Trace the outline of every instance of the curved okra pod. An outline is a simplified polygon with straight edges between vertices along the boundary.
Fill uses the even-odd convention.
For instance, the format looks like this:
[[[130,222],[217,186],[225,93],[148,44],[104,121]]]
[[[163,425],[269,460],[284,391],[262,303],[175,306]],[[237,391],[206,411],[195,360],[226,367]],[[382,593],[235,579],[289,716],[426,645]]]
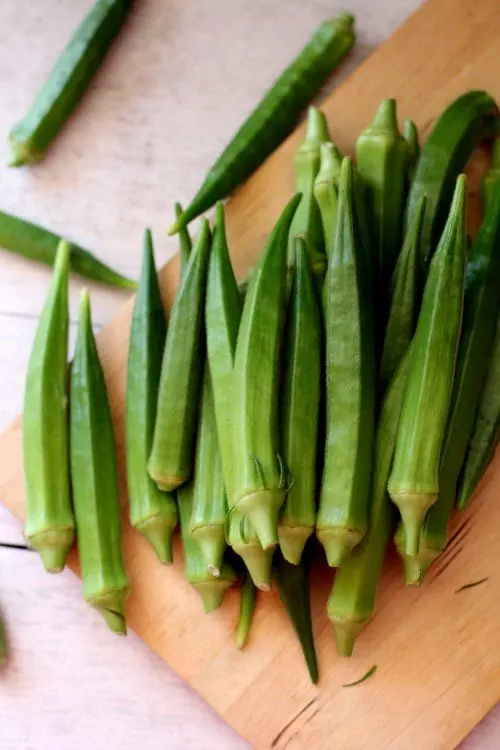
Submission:
[[[410,185],[420,153],[420,151],[418,131],[414,121],[410,119],[406,119],[403,128],[403,134],[407,147],[407,160],[406,164],[407,170],[407,181]]]
[[[405,531],[405,553],[413,556],[419,553],[420,534],[425,514],[436,501],[438,493],[438,469],[450,403],[462,314],[464,285],[466,181],[463,175],[458,178],[449,217],[430,267],[413,345],[409,376],[398,432],[394,461],[388,488],[392,499],[400,511]]]
[[[172,563],[172,534],[177,522],[177,506],[173,496],[160,491],[147,472],[147,464],[152,442],[162,358],[166,332],[165,316],[155,267],[151,234],[148,229],[145,236],[142,272],[132,317],[128,358],[126,400],[126,454],[130,517],[130,524],[147,538],[161,562]]]
[[[102,614],[109,628],[117,634],[126,635],[125,604],[129,591],[129,583],[124,566],[121,543],[121,528],[117,470],[112,421],[103,373],[92,329],[89,295],[86,290],[82,294],[76,346],[71,371],[70,434],[71,475],[79,554],[82,574],[84,598]]]
[[[75,527],[70,496],[67,401],[68,397],[68,366],[67,362],[69,315],[68,308],[68,291],[69,245],[63,241],[59,244],[50,290],[40,318],[29,362],[25,388],[23,419],[23,457],[26,491],[26,516],[25,535],[30,545],[37,550],[46,569],[50,572],[60,572],[64,567],[67,554],[73,542]]]
[[[285,497],[286,471],[279,453],[278,424],[278,394],[279,378],[278,367],[285,299],[288,236],[293,216],[301,197],[296,195],[287,205],[270,235],[256,270],[252,277],[246,294],[236,347],[232,387],[233,409],[233,434],[235,467],[233,496],[229,498],[230,512],[233,507],[248,517],[255,529],[264,550],[278,543],[278,516]]]
[[[219,576],[226,544],[225,532],[227,513],[227,502],[218,440],[211,380],[207,364],[204,374],[196,450],[196,461],[195,466],[193,508],[189,526],[190,534],[197,542],[204,558],[209,572],[215,576]]]
[[[414,214],[392,277],[389,311],[381,357],[380,372],[380,380],[381,392],[384,392],[398,365],[408,348],[413,336],[420,302],[420,287],[419,283],[420,259],[420,236],[425,208],[425,197],[423,197],[415,207]]]
[[[242,585],[240,595],[240,608],[236,634],[236,644],[238,648],[242,649],[245,645],[247,641],[253,619],[256,601],[256,596],[257,590],[249,573],[247,572]]]
[[[42,160],[48,146],[60,130],[82,97],[110,47],[125,21],[133,0],[97,0],[92,9],[69,42],[31,106],[26,116],[12,130],[9,136],[11,155],[9,166],[18,166]]]
[[[44,228],[21,219],[17,217],[0,211],[0,247],[8,251],[19,255],[29,260],[42,263],[51,267],[54,265],[59,244],[64,240],[57,235]],[[109,285],[129,289],[135,289],[137,285],[135,281],[123,276],[102,262],[88,251],[73,243],[68,243],[69,251],[69,267],[71,271],[85,278]]]
[[[376,264],[379,279],[385,295],[402,243],[403,216],[408,149],[398,127],[396,112],[396,100],[388,99],[381,103],[372,123],[359,137],[356,144],[356,152],[358,173],[364,185],[369,219],[374,224]]]
[[[326,306],[326,434],[325,457],[317,522],[317,537],[324,547],[329,565],[340,566],[351,550],[363,537],[367,526],[373,446],[375,410],[375,371],[373,319],[365,288],[366,283],[364,247],[357,230],[352,161],[346,158],[343,162],[340,182],[337,233],[329,265],[325,292]]]
[[[332,623],[339,656],[350,656],[359,633],[372,617],[379,578],[395,520],[394,507],[387,492],[387,483],[393,459],[397,432],[408,375],[411,348],[403,357],[383,399],[376,432],[374,467],[369,522],[365,537],[336,572],[334,584],[327,606],[328,616]]]
[[[288,267],[293,268],[296,259],[295,246],[295,240],[297,236],[305,237],[309,254],[312,270],[321,280],[324,276],[326,265],[325,250],[320,211],[314,196],[314,182],[320,166],[320,146],[329,140],[328,126],[324,114],[316,108],[311,106],[308,112],[307,126],[305,139],[296,152],[295,161],[296,192],[302,195],[301,201],[295,213],[290,229],[288,252]]]
[[[483,139],[494,134],[498,113],[494,99],[483,91],[469,91],[453,101],[437,120],[422,148],[414,174],[407,201],[405,217],[405,226],[407,230],[417,202],[423,194],[427,199],[422,232],[421,251],[423,267],[427,273],[428,266],[443,230],[448,216],[457,178],[464,168],[472,152]]]
[[[193,506],[194,487],[193,482],[190,481],[178,489],[177,494],[181,531],[185,577],[201,597],[205,611],[208,614],[220,607],[226,592],[236,581],[236,575],[230,565],[225,561],[221,567],[219,577],[214,577],[207,569],[206,562],[199,545],[192,536],[189,529]]]
[[[226,197],[255,171],[292,131],[302,110],[312,100],[327,78],[354,45],[354,16],[342,13],[338,18],[329,20],[321,24],[299,55],[279,77],[210,169],[201,187],[181,218],[176,220],[168,233],[173,234],[220,200]]]
[[[477,486],[494,454],[500,438],[500,318],[499,318],[485,385],[481,398],[464,465],[458,493],[457,507],[460,511],[466,508]]]
[[[208,221],[203,221],[172,308],[164,350],[158,398],[157,413],[151,453],[148,464],[148,471],[161,490],[171,491],[186,481],[192,474],[203,363],[204,357],[199,353],[204,351],[204,312],[205,292],[211,241]]]
[[[499,185],[469,254],[467,265],[463,320],[447,426],[440,459],[439,478],[439,493],[436,503],[428,510],[421,533],[418,559],[405,561],[408,584],[420,583],[430,563],[444,550],[447,539],[448,525],[456,495],[458,477],[464,461],[487,374],[500,306],[500,189]]]
[[[316,463],[321,377],[321,340],[320,315],[313,282],[309,268],[307,250],[303,239],[297,238],[295,272],[289,302],[285,333],[281,414],[282,455],[291,480],[280,517],[278,529],[280,547],[286,560],[294,564],[299,564],[306,541],[313,532],[316,518]]]
[[[493,145],[491,162],[489,168],[482,181],[481,186],[484,213],[486,213],[497,187],[500,183],[500,138],[496,138]]]
[[[320,152],[320,167],[314,182],[314,194],[320,213],[324,239],[325,251],[328,261],[331,255],[335,236],[338,202],[338,191],[342,157],[336,146],[331,142],[321,144]]]

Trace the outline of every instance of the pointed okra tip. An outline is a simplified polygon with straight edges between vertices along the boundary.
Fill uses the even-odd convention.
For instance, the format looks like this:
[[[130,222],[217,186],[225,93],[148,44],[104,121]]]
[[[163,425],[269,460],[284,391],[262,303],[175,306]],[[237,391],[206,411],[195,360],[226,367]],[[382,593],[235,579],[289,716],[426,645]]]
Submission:
[[[323,112],[319,109],[311,105],[308,110],[307,123],[306,129],[305,144],[322,144],[330,140],[327,121]]]
[[[371,130],[390,131],[398,131],[397,115],[396,108],[396,99],[391,98],[381,101],[371,125]]]
[[[137,526],[137,530],[145,537],[155,552],[159,561],[164,564],[172,564],[173,560],[172,542],[173,532],[175,525],[175,520],[160,515],[151,517]]]
[[[353,548],[358,544],[362,537],[359,531],[341,527],[334,528],[318,529],[317,536],[324,549],[329,567],[339,567],[347,558]]]
[[[358,636],[366,624],[366,622],[354,621],[344,621],[331,618],[332,625],[336,644],[337,652],[340,657],[351,657],[353,653],[356,640]]]
[[[330,23],[338,30],[346,33],[353,34],[355,25],[355,17],[353,14],[345,13],[341,13],[337,18],[331,19]]]

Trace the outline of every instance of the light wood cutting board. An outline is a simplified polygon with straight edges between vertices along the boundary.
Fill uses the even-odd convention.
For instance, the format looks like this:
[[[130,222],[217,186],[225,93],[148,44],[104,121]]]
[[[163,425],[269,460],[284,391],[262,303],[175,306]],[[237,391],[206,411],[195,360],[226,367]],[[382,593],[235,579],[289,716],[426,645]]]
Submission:
[[[261,597],[249,645],[243,653],[237,650],[231,637],[237,613],[237,596],[231,592],[222,608],[209,617],[203,615],[198,597],[183,579],[178,545],[175,566],[166,569],[157,563],[148,545],[126,525],[124,533],[125,556],[133,587],[128,620],[137,633],[214,707],[232,726],[258,748],[328,748],[356,750],[443,750],[454,747],[500,698],[500,579],[496,554],[500,546],[500,461],[496,458],[470,511],[456,520],[451,542],[421,589],[404,590],[399,562],[393,557],[386,566],[376,616],[360,638],[353,659],[341,660],[336,656],[332,633],[324,612],[332,575],[325,567],[314,572],[313,618],[321,673],[320,686],[311,686],[295,638],[274,593]],[[495,0],[431,0],[324,103],[334,139],[344,152],[352,152],[356,134],[370,121],[381,98],[396,96],[401,120],[411,115],[424,135],[446,103],[469,88],[485,88],[499,99],[498,52],[500,45],[500,4]],[[264,239],[292,191],[292,156],[303,133],[294,134],[228,205],[229,236],[238,273],[243,275],[263,247]],[[125,505],[123,434],[126,353],[131,306],[130,302],[98,338],[114,417]],[[0,499],[21,518],[25,515],[21,454],[21,424],[18,418],[0,438]],[[166,303],[170,303],[179,276],[176,259],[163,270],[162,280]],[[379,665],[375,676],[358,687],[347,689],[341,686],[363,675],[372,664]],[[483,585],[455,594],[460,585],[488,576]]]

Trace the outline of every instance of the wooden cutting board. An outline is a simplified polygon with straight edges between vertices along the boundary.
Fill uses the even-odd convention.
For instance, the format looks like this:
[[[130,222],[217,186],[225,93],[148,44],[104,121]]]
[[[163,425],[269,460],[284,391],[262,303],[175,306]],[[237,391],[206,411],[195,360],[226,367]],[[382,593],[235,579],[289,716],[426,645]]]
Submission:
[[[376,616],[360,638],[353,659],[341,660],[336,656],[332,633],[324,612],[332,576],[326,568],[314,570],[313,618],[321,675],[320,685],[311,686],[294,635],[274,593],[261,597],[249,645],[242,653],[235,647],[232,635],[237,613],[238,597],[231,592],[222,608],[207,618],[202,612],[198,597],[184,580],[178,546],[175,565],[169,568],[158,565],[147,543],[125,524],[124,549],[133,587],[128,619],[134,630],[256,748],[330,748],[356,750],[443,750],[454,747],[500,698],[500,578],[496,556],[500,545],[500,461],[496,458],[470,511],[456,520],[451,542],[421,589],[404,590],[399,564],[394,555],[385,568]],[[431,0],[324,103],[334,139],[344,152],[352,152],[357,133],[370,121],[381,98],[397,97],[400,120],[411,115],[424,136],[443,107],[467,88],[485,88],[499,99],[498,52],[500,45],[500,4],[495,0]],[[238,274],[243,275],[260,251],[266,235],[293,190],[292,156],[303,133],[297,131],[228,205],[228,230]],[[131,302],[99,336],[99,346],[105,370],[115,425],[124,503],[124,397],[127,345]],[[18,418],[0,438],[0,499],[21,518],[25,515],[21,452],[21,424]],[[175,258],[161,273],[166,304],[170,304],[179,274]],[[373,663],[379,667],[373,678],[349,690],[342,685],[362,676]],[[459,586],[487,576],[482,585],[457,593]],[[70,563],[77,570],[75,556]]]

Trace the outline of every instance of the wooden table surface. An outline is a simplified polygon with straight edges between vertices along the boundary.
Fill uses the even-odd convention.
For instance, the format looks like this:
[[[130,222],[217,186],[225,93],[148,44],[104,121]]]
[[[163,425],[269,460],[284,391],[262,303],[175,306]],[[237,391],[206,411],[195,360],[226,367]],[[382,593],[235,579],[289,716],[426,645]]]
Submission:
[[[156,238],[157,260],[162,263],[177,249],[166,233],[174,200],[188,201],[217,153],[276,74],[288,62],[320,20],[346,7],[358,15],[358,44],[342,76],[394,31],[419,4],[419,0],[352,0],[343,7],[338,0],[210,0],[142,0],[83,103],[41,166],[28,170],[0,170],[0,208],[44,224],[80,242],[132,277],[138,274],[143,229],[150,225]],[[8,546],[23,543],[21,527],[0,505],[0,602],[7,622],[12,659],[0,676],[0,750],[68,750],[154,748],[235,749],[247,746],[161,661],[132,634],[124,641],[108,632],[100,617],[82,602],[79,582],[70,572],[48,577],[34,553]],[[22,115],[75,25],[92,4],[92,0],[32,0],[20,13],[18,0],[1,0],[0,13],[0,165],[7,160],[6,136],[13,122]],[[24,375],[37,320],[49,279],[48,271],[2,252],[0,258],[0,429],[4,428],[21,408]],[[500,710],[493,711],[461,746],[468,750],[492,750],[500,746]],[[96,329],[107,322],[127,296],[123,293],[91,285]],[[81,281],[71,281],[72,333]]]

